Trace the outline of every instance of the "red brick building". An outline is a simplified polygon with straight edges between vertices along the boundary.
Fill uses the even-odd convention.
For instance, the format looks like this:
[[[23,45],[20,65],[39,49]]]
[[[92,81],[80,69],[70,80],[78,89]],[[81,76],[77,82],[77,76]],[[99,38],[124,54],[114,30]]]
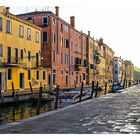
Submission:
[[[49,85],[53,86],[56,85],[61,85],[59,86],[64,87],[66,86],[71,87],[75,85],[75,84],[80,85],[82,81],[82,80],[86,81],[86,37],[87,37],[84,33],[80,32],[75,29],[75,18],[74,16],[70,17],[70,24],[66,22],[62,19],[59,16],[59,7],[55,7],[55,14],[49,11],[38,11],[17,15],[20,17],[32,22],[33,23],[41,27],[42,27],[42,46],[41,53],[43,58],[42,63],[43,66],[47,68],[51,68],[51,73],[48,80],[49,81]]]

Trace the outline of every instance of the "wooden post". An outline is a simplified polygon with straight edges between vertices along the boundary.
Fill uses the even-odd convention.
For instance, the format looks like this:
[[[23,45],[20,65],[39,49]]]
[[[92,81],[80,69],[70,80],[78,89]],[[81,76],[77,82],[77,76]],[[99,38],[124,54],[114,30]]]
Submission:
[[[127,79],[126,81],[126,89],[127,87]]]
[[[115,92],[113,90],[114,84],[114,80],[111,88],[112,92]]]
[[[137,84],[138,86],[139,82],[137,79]]]
[[[95,99],[97,97],[98,93],[98,80],[96,86]]]
[[[14,87],[14,83],[12,81],[12,97],[15,97],[15,92]]]
[[[2,97],[1,88],[2,90],[1,86],[1,82],[0,85],[0,98]]]
[[[124,89],[125,88],[125,84],[126,80],[124,77],[123,88]]]
[[[129,80],[129,88],[131,85],[131,80]]]
[[[33,90],[32,87],[31,82],[29,82],[30,90],[31,90],[31,94],[33,94]]]
[[[54,109],[56,110],[58,107],[58,103],[59,91],[59,86],[58,84],[55,90],[56,90],[56,96],[55,105]]]
[[[82,81],[80,93],[79,100],[80,103],[82,99],[83,86],[83,81]]]
[[[37,114],[36,112],[37,115],[40,114],[40,109],[42,97],[42,86],[40,86],[40,88],[38,96],[37,109]]]
[[[74,80],[74,85],[76,89],[76,80]]]
[[[92,86],[91,95],[91,99],[92,99],[94,91],[94,81],[92,81]]]
[[[106,95],[107,89],[107,81],[105,84],[105,90],[104,95]]]

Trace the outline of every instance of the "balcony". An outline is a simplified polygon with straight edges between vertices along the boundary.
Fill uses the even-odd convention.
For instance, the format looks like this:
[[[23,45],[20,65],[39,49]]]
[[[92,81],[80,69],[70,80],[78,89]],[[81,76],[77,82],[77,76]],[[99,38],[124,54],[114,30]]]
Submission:
[[[82,69],[82,65],[80,64],[75,64],[75,68],[78,72],[79,71]]]
[[[23,59],[19,58],[12,57],[8,57],[7,61],[5,58],[4,61],[5,65],[7,66],[18,67],[23,65]]]

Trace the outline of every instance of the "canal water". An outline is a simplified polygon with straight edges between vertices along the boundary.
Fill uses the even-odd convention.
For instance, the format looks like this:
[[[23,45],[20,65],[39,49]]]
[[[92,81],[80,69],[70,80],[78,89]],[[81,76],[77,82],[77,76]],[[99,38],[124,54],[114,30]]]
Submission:
[[[2,125],[13,122],[27,118],[34,116],[38,115],[37,114],[37,104],[32,102],[27,102],[17,105],[13,105],[4,107],[0,107],[0,125]],[[54,104],[53,102],[51,103],[44,103],[42,104],[40,109],[40,113],[48,112],[49,111],[54,110]],[[65,103],[60,104],[59,102],[58,107],[58,108],[62,108],[62,107],[70,105],[70,104],[67,103],[63,104]]]

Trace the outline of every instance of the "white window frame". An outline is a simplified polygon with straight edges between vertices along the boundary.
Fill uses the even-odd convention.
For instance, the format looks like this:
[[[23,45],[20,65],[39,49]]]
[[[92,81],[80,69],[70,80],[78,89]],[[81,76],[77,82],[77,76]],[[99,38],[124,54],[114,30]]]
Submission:
[[[6,20],[6,33],[10,33],[11,35],[12,31],[12,22],[10,20]]]
[[[19,37],[24,37],[24,26],[23,25],[19,25]]]

